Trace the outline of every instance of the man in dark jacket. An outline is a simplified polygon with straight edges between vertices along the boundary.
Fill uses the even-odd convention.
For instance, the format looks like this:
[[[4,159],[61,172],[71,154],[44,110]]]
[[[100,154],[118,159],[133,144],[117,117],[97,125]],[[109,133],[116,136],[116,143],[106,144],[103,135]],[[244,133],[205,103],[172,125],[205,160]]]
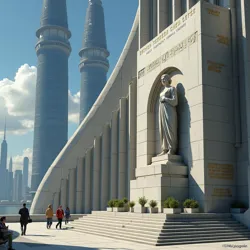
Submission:
[[[21,215],[20,219],[21,229],[21,235],[26,235],[26,230],[29,218],[30,218],[28,208],[27,210],[26,205],[24,202],[23,206],[24,207],[19,210],[19,214]]]
[[[0,222],[0,228],[1,238],[2,236],[3,240],[8,239],[8,250],[15,250],[12,247],[12,231],[9,230],[5,223],[6,223],[6,217],[1,217]]]

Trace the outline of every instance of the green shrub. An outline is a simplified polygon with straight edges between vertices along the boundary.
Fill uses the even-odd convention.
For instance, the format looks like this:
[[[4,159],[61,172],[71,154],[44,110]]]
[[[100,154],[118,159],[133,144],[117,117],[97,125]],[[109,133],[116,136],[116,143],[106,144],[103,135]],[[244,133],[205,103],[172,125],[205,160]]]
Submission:
[[[192,199],[186,199],[183,203],[183,207],[186,208],[199,208],[199,204],[196,200]]]
[[[111,200],[109,200],[108,203],[108,207],[113,208],[115,205],[115,203],[113,199]]]
[[[135,202],[134,201],[130,201],[129,203],[129,207],[132,208],[135,206]]]
[[[172,200],[176,200],[172,197],[169,197],[164,201],[163,206],[165,208],[170,208],[170,203]]]
[[[123,200],[124,204],[127,204],[128,202],[128,198],[124,197]]]
[[[174,199],[172,199],[171,201],[170,199],[169,206],[171,208],[178,208],[179,206],[179,201]]]
[[[141,197],[139,199],[139,203],[143,208],[145,206],[148,200],[145,198],[145,196]]]
[[[231,208],[247,208],[245,204],[241,202],[235,201],[237,202],[233,202],[231,205]]]
[[[157,201],[153,200],[152,199],[149,203],[150,207],[153,208],[157,207],[158,204]]]
[[[124,201],[122,200],[116,200],[115,203],[115,207],[119,207],[120,208],[124,207]]]

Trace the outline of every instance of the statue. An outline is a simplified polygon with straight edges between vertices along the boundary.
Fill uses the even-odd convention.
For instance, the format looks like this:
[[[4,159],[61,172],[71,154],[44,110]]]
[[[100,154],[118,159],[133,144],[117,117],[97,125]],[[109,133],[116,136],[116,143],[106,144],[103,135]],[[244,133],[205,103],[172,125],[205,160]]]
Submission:
[[[159,126],[161,146],[162,152],[157,156],[159,156],[169,153],[167,154],[173,155],[176,153],[177,147],[177,114],[176,107],[178,104],[177,92],[175,87],[170,86],[171,82],[171,79],[169,75],[165,74],[164,73],[161,77],[161,82],[164,87],[163,91],[160,93],[159,112]]]

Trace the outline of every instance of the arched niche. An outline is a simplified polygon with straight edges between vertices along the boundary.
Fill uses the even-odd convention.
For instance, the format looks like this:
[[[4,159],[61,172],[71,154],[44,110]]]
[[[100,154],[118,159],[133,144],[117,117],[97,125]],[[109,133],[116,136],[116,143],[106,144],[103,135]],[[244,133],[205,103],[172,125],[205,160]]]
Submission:
[[[174,67],[168,67],[160,72],[160,73],[156,78],[152,86],[149,96],[147,110],[147,122],[148,126],[147,131],[147,135],[148,141],[154,142],[154,147],[148,147],[148,164],[151,164],[152,157],[154,157],[161,152],[159,130],[159,120],[158,116],[159,104],[159,97],[161,90],[162,92],[163,87],[160,81],[162,74],[166,74],[170,75],[172,81],[171,85],[176,87],[178,96],[178,104],[177,108],[178,120],[178,149],[177,154],[181,155],[188,161],[187,157],[188,152],[187,147],[189,147],[189,137],[190,119],[190,115],[188,103],[185,94],[185,78],[182,72],[178,68]]]

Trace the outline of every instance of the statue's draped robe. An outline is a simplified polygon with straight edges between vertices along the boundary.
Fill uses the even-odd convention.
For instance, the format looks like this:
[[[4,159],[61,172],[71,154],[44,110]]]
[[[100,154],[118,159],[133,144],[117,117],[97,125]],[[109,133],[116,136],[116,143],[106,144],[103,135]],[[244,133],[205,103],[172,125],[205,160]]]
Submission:
[[[165,87],[163,91],[160,93],[159,112],[159,125],[160,135],[161,145],[162,151],[170,151],[171,154],[175,154],[177,149],[177,116],[176,107],[178,104],[177,92],[175,87]],[[165,100],[162,104],[161,100],[163,99]]]

